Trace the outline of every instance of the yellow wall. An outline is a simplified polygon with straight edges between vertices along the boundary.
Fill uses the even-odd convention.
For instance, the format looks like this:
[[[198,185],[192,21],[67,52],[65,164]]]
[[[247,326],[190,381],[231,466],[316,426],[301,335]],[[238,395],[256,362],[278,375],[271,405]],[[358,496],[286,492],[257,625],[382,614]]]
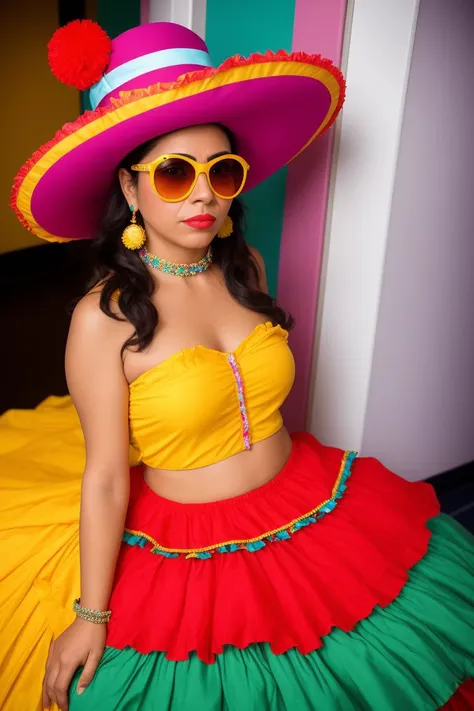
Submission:
[[[20,225],[9,205],[9,196],[13,178],[22,165],[38,147],[53,137],[56,130],[66,122],[76,119],[80,110],[79,92],[62,84],[51,74],[47,60],[47,43],[58,25],[57,0],[3,0],[1,13],[0,65],[2,69],[1,150],[2,165],[0,172],[0,253],[24,247],[46,243],[35,237]]]

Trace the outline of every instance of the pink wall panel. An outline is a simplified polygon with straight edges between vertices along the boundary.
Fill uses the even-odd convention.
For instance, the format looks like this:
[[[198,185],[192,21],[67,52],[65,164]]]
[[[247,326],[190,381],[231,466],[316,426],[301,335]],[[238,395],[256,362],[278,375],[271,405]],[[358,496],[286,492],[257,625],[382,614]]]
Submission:
[[[279,268],[277,297],[280,304],[292,313],[296,320],[296,329],[292,332],[290,340],[297,364],[297,373],[294,388],[284,408],[285,423],[291,431],[305,428],[306,424],[310,378],[320,276],[334,128],[317,140],[302,154],[289,165],[288,171]],[[293,41],[293,49],[325,55],[339,65],[341,58],[347,0],[296,0]]]

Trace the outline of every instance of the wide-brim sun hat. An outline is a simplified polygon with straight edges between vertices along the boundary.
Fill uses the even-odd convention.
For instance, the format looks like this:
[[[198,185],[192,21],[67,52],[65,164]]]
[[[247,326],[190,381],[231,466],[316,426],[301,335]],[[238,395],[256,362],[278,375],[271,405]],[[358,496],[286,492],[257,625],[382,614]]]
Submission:
[[[300,52],[288,53],[284,51],[251,54],[247,59],[236,54],[213,69],[205,42],[191,30],[173,23],[149,23],[130,29],[111,41],[98,25],[89,21],[75,21],[57,31],[49,45],[50,65],[58,78],[81,89],[90,87],[91,109],[58,131],[53,139],[38,149],[17,174],[12,190],[11,204],[22,224],[40,238],[53,242],[95,238],[114,180],[117,167],[126,155],[138,146],[154,138],[187,126],[214,123],[227,127],[235,137],[237,151],[250,165],[245,192],[260,183],[289,162],[332,125],[344,102],[345,84],[341,72],[329,59]]]

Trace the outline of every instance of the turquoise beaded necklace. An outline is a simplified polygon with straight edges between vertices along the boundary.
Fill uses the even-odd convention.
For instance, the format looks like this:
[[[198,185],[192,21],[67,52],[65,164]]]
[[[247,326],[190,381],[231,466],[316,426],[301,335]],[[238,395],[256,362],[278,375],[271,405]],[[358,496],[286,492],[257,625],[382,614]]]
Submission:
[[[188,264],[177,263],[168,261],[153,254],[149,253],[145,246],[140,250],[139,254],[144,263],[156,270],[169,274],[184,277],[193,276],[205,272],[211,266],[213,253],[210,245],[207,252],[199,262]]]

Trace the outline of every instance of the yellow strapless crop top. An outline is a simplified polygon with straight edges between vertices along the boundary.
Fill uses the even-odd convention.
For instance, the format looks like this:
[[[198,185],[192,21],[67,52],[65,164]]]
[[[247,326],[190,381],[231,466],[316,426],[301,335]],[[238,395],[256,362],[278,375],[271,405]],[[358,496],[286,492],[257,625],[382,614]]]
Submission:
[[[282,328],[267,322],[256,327],[234,352],[226,353],[201,346],[184,349],[144,373],[131,383],[129,408],[131,443],[139,452],[140,461],[152,467],[171,470],[183,470],[203,467],[223,460],[246,449],[277,432],[282,427],[282,419],[279,409],[290,391],[294,378],[294,360],[287,343],[288,333]]]

